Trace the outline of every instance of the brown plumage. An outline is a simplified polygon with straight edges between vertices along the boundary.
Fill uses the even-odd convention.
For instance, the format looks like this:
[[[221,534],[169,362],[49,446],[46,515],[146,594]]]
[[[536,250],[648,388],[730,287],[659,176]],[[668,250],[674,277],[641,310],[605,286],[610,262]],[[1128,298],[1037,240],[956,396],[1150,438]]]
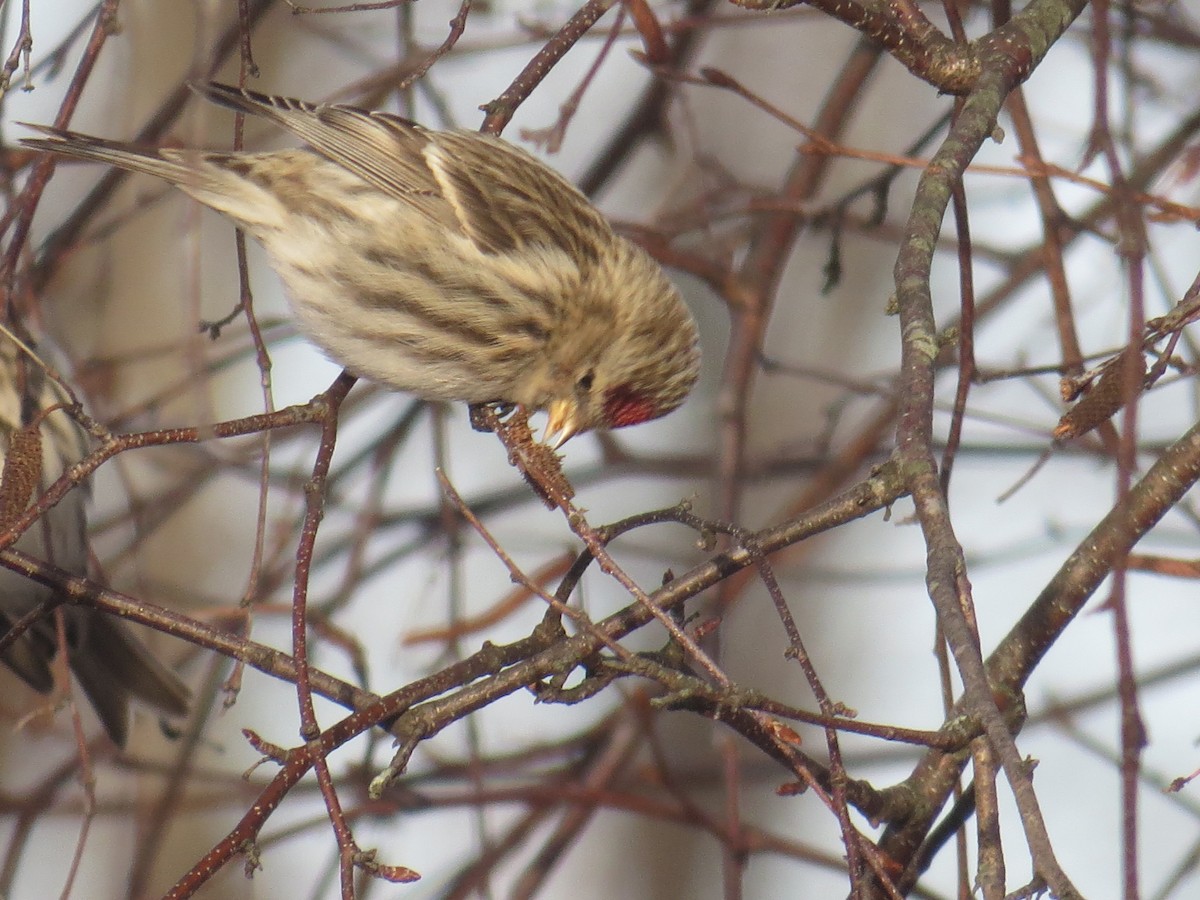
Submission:
[[[286,287],[301,330],[337,362],[356,374],[427,399],[514,403],[549,413],[547,436],[556,446],[582,430],[632,425],[663,415],[681,404],[699,374],[697,327],[678,294],[649,255],[616,233],[581,193],[548,166],[501,139],[472,132],[435,132],[393,115],[263,95],[210,83],[195,89],[214,102],[272,121],[306,142],[302,149],[255,153],[143,148],[39,126],[49,138],[24,140],[28,146],[79,159],[98,161],[163,178],[236,222],[262,243]]]
[[[0,523],[9,524],[72,464],[84,456],[84,432],[64,411],[57,410],[42,418],[41,412],[61,402],[39,365],[24,355],[7,336],[0,336],[0,503]],[[179,679],[154,658],[122,622],[95,610],[69,604],[62,605],[71,669],[113,741],[123,747],[128,735],[131,698],[170,714],[184,715],[188,707],[188,691]],[[89,553],[85,532],[85,490],[77,487],[47,512],[15,543],[15,548],[74,574],[87,575]],[[50,664],[59,649],[52,612],[35,622],[0,654],[0,660],[38,692],[49,693],[55,685]],[[8,632],[13,623],[52,597],[52,590],[0,566],[0,636]]]

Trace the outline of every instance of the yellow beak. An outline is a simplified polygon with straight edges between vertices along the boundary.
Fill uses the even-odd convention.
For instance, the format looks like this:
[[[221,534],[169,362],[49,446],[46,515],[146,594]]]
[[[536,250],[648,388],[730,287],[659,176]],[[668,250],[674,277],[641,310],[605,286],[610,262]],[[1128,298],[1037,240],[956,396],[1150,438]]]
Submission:
[[[542,442],[548,445],[556,451],[580,429],[576,419],[577,406],[571,399],[560,399],[551,403],[547,409],[548,419]]]

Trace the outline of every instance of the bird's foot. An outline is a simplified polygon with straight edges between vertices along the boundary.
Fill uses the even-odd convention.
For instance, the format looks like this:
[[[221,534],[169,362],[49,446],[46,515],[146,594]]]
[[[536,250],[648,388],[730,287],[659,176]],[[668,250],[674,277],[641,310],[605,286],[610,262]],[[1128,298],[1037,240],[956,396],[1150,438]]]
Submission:
[[[506,401],[489,401],[485,402],[468,404],[469,419],[472,429],[481,432],[493,432],[492,416],[499,420],[505,418],[515,409],[516,405]]]

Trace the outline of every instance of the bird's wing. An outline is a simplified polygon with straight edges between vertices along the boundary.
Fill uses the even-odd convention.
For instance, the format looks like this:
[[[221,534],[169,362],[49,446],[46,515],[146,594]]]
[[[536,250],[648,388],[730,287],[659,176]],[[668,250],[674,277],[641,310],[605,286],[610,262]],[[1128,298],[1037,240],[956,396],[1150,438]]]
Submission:
[[[468,132],[435,132],[395,115],[336,104],[316,105],[215,83],[193,84],[193,88],[213,102],[268,119],[295,134],[319,154],[408,205],[441,226],[460,231],[485,253],[507,253],[531,245],[560,249],[582,260],[593,255],[596,242],[611,240],[611,230],[602,217],[569,182],[525,152],[497,138]]]
[[[611,228],[585,197],[562,176],[523,150],[500,139],[471,132],[431,132],[431,148],[424,154],[464,231],[487,251],[505,253],[531,245],[561,250],[580,263],[594,258],[602,247],[613,239]]]
[[[347,106],[317,105],[290,98],[266,95],[232,86],[211,82],[191,84],[192,89],[214,103],[249,114],[265,118],[298,136],[319,154],[350,171],[386,193],[403,201],[439,224],[452,227],[457,221],[421,153],[429,143],[428,132],[414,123],[390,115],[385,122],[382,116]]]

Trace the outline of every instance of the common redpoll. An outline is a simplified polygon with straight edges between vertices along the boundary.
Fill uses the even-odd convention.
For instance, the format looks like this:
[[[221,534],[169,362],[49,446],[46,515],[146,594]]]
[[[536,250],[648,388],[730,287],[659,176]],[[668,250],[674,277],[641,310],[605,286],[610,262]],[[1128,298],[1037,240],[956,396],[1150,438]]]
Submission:
[[[17,497],[18,510],[0,510],[0,515],[14,518],[66,469],[85,455],[84,433],[66,412],[56,409],[38,421],[43,411],[62,402],[40,365],[21,352],[9,337],[0,336],[0,466],[7,500]],[[113,741],[123,747],[128,735],[130,698],[136,698],[170,714],[181,715],[187,712],[188,690],[121,622],[96,610],[69,604],[63,605],[70,667]],[[73,573],[87,575],[89,553],[85,530],[85,490],[76,487],[29,528],[13,546],[19,550]],[[50,664],[59,649],[53,612],[36,621],[0,654],[0,660],[40,693],[47,693],[55,686]],[[6,635],[16,621],[53,597],[53,590],[0,566],[0,635]],[[39,441],[17,441],[29,455],[13,456],[13,465],[27,467],[28,477],[20,470],[5,472],[15,437],[32,434],[34,422]]]
[[[198,93],[219,104],[268,119],[300,137],[305,149],[254,153],[142,148],[51,128],[37,127],[51,138],[23,140],[30,147],[155,175],[234,220],[262,244],[285,285],[301,330],[339,364],[356,374],[427,399],[509,403],[549,412],[545,439],[556,447],[580,431],[637,424],[666,414],[681,404],[698,376],[699,355],[696,325],[676,290],[648,254],[617,234],[579,191],[535,157],[495,137],[472,132],[435,132],[393,115],[268,96],[218,84],[194,85]]]

